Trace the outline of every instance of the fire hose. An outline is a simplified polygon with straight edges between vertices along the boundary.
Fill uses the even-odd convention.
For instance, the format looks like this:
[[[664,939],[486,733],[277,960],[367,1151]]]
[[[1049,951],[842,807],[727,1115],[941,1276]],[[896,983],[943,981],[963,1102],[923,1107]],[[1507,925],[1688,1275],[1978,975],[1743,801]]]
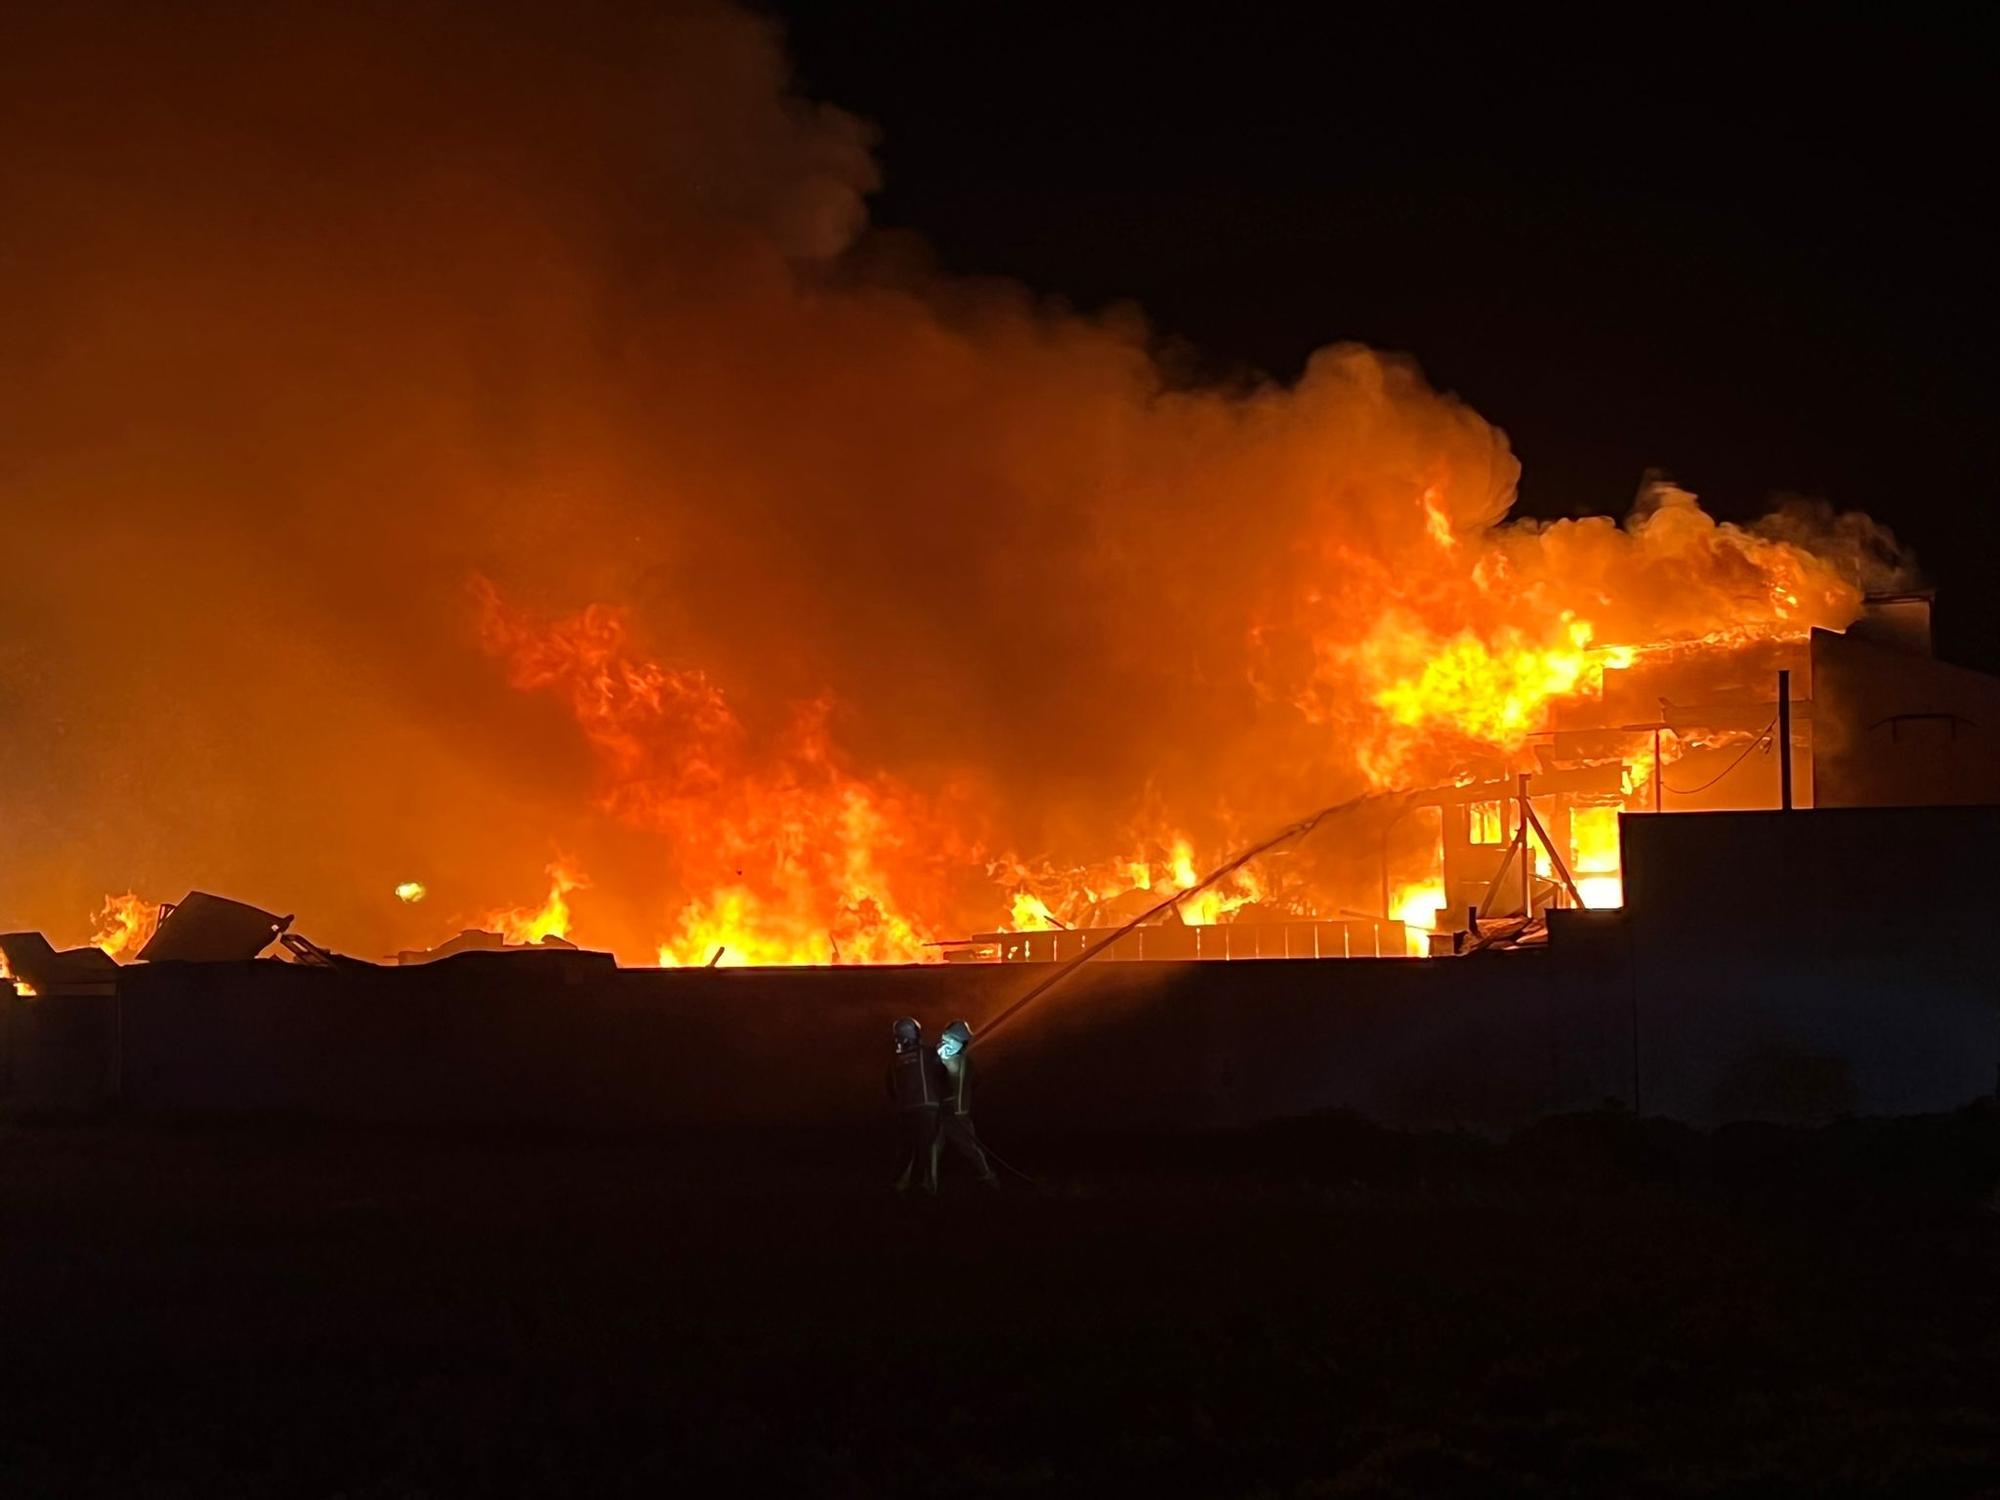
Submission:
[[[1180,902],[1197,895],[1236,872],[1252,860],[1283,843],[1306,836],[1328,818],[1368,800],[1361,795],[1321,809],[1289,825],[1230,859],[1193,885],[1183,888],[1125,923],[1101,941],[1088,947],[1037,983],[979,1028],[979,1043],[989,1043],[998,1031],[1089,961],[1105,953],[1132,932],[1173,910]]]

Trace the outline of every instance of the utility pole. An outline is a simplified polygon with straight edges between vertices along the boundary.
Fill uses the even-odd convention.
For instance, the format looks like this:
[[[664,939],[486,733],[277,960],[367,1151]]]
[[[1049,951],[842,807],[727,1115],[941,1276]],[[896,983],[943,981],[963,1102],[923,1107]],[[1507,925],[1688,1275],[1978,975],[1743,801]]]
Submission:
[[[1522,914],[1524,918],[1532,918],[1533,866],[1534,862],[1531,844],[1529,840],[1529,830],[1534,821],[1529,794],[1530,774],[1522,773],[1517,777],[1520,802],[1520,845],[1522,861]]]
[[[1790,677],[1789,670],[1781,669],[1778,673],[1778,737],[1780,752],[1781,809],[1788,811],[1793,809],[1793,788]]]

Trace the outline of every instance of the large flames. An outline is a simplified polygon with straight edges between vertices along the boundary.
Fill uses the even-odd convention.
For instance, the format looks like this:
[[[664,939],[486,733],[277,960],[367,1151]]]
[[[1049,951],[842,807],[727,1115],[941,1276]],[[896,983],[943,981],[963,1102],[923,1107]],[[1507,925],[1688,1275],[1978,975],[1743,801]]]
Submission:
[[[1201,848],[1170,822],[1127,853],[1072,862],[992,848],[962,803],[928,794],[886,771],[859,772],[835,742],[830,697],[798,703],[773,731],[753,736],[718,685],[697,667],[667,667],[638,648],[630,612],[600,603],[556,620],[535,618],[481,577],[472,588],[483,642],[515,688],[561,702],[598,761],[598,805],[616,820],[656,836],[675,897],[652,953],[660,965],[919,962],[966,921],[1026,932],[1121,922],[1174,891],[1192,891],[1226,847]],[[1606,675],[1646,658],[1675,658],[1692,684],[1756,644],[1798,639],[1811,625],[1843,626],[1859,606],[1859,588],[1838,557],[1823,557],[1788,540],[1714,523],[1684,491],[1658,484],[1624,530],[1596,522],[1463,536],[1445,526],[1435,485],[1417,497],[1416,544],[1393,569],[1342,544],[1334,553],[1349,568],[1365,561],[1376,591],[1356,610],[1351,592],[1310,586],[1298,602],[1312,629],[1310,666],[1289,700],[1301,723],[1344,745],[1351,770],[1383,794],[1464,779],[1469,766],[1526,771],[1530,740],[1549,732],[1557,712],[1601,697]],[[1176,912],[1185,923],[1365,915],[1366,898],[1321,879],[1289,880],[1254,864],[1190,896]],[[1623,800],[1574,808],[1564,862],[1586,906],[1616,905],[1621,898],[1617,822],[1620,807],[1641,807],[1655,768],[1644,736],[1628,736]],[[487,921],[517,942],[570,933],[569,893],[588,886],[581,874],[556,864],[544,907],[492,913]],[[1418,852],[1403,868],[1385,914],[1414,928],[1429,928],[1447,903],[1433,853]],[[964,906],[960,876],[983,869],[986,908]],[[1537,873],[1554,876],[1548,851],[1535,847]],[[1268,665],[1253,652],[1253,672],[1268,690]],[[1662,760],[1670,764],[1685,747],[1670,735]],[[1228,828],[1228,807],[1198,810]]]
[[[1315,591],[1307,600],[1314,669],[1297,701],[1305,717],[1361,731],[1356,757],[1374,788],[1392,790],[1444,778],[1468,756],[1517,755],[1533,734],[1548,729],[1555,705],[1601,694],[1606,668],[1628,668],[1640,653],[1678,649],[1698,656],[1725,657],[1753,643],[1802,638],[1814,625],[1842,629],[1857,613],[1862,595],[1849,558],[1820,555],[1787,539],[1716,522],[1682,489],[1654,481],[1622,530],[1603,519],[1491,531],[1467,547],[1434,531],[1431,491],[1424,498],[1424,529],[1433,546],[1399,549],[1393,558],[1367,558],[1341,547],[1339,562],[1366,571],[1367,590]],[[1355,699],[1368,706],[1356,724]]]
[[[561,859],[551,862],[546,871],[550,884],[546,899],[537,906],[504,908],[488,911],[480,924],[482,928],[499,933],[505,941],[515,944],[537,944],[549,939],[568,939],[572,918],[568,897],[572,892],[589,887],[588,877],[569,862]]]
[[[601,807],[613,817],[658,837],[682,898],[655,950],[660,964],[914,962],[938,934],[939,894],[979,851],[932,801],[886,774],[853,774],[833,741],[829,700],[798,704],[782,727],[760,741],[739,720],[720,689],[698,670],[672,670],[635,652],[624,612],[596,605],[571,618],[541,623],[508,604],[489,581],[475,583],[482,639],[519,690],[552,694],[569,710],[599,760]],[[557,882],[548,907],[568,930],[563,896],[582,882],[553,869]]]
[[[660,965],[901,963],[937,958],[942,939],[982,926],[1023,931],[1120,924],[1177,891],[1193,892],[1175,912],[1188,925],[1383,914],[1410,927],[1412,954],[1448,905],[1432,842],[1398,846],[1390,891],[1388,837],[1380,845],[1386,910],[1373,905],[1355,868],[1253,864],[1197,892],[1203,874],[1231,851],[1224,841],[1202,846],[1159,808],[1124,828],[1125,852],[1081,858],[1023,854],[994,840],[995,817],[958,784],[928,791],[886,770],[858,768],[834,736],[839,708],[829,694],[794,703],[771,727],[753,731],[702,668],[666,665],[640,646],[631,610],[601,603],[549,618],[515,605],[486,577],[469,589],[480,641],[513,689],[557,703],[595,760],[596,805],[607,818],[655,842],[662,893],[642,956]],[[1399,567],[1337,545],[1339,564],[1369,574],[1372,591],[1309,585],[1291,604],[1312,635],[1285,706],[1343,780],[1389,795],[1532,767],[1531,743],[1566,709],[1589,708],[1613,673],[1643,660],[1668,661],[1696,688],[1752,648],[1848,621],[1860,597],[1840,558],[1714,522],[1684,492],[1659,486],[1624,530],[1593,522],[1465,535],[1441,526],[1438,490],[1423,491]],[[1678,736],[1623,736],[1624,796],[1572,809],[1564,858],[1586,906],[1620,903],[1618,812],[1648,806],[1654,777],[1689,748]],[[583,911],[594,885],[579,861],[565,856],[546,865],[547,893],[537,904],[485,908],[475,923],[514,944],[597,940]],[[158,905],[131,893],[106,897],[89,941],[119,960],[132,959],[157,924]],[[1268,623],[1247,630],[1246,681],[1268,697],[1274,685]],[[1235,838],[1243,821],[1226,801],[1189,811]],[[421,882],[402,881],[393,894],[409,906],[429,894]],[[1554,875],[1547,851],[1535,848],[1538,874]]]
[[[419,0],[387,36],[351,9],[240,18],[184,48],[174,27],[107,28],[61,7],[0,62],[0,100],[29,152],[0,155],[9,272],[0,291],[10,556],[0,706],[22,731],[0,753],[4,919],[76,937],[105,891],[214,889],[294,912],[314,939],[366,956],[423,949],[461,927],[610,948],[631,964],[910,962],[970,932],[1121,924],[1179,890],[1190,925],[1422,914],[1465,898],[1439,889],[1436,819],[1399,818],[1401,795],[1532,771],[1558,725],[1644,723],[1612,700],[1644,672],[1690,703],[1777,643],[1852,620],[1884,538],[1862,519],[1800,509],[1733,526],[1657,482],[1624,520],[1510,521],[1520,469],[1503,433],[1400,356],[1334,344],[1289,381],[1191,382],[1132,312],[1088,316],[940,274],[865,222],[877,169],[858,121],[793,94],[776,35],[758,16],[696,0],[591,23],[515,8],[474,25]],[[1652,804],[1653,739],[1622,739],[1623,786],[1575,808],[1566,852],[1587,901],[1617,897],[1616,812]],[[1377,793],[1377,803],[1200,890],[1205,872],[1305,811]],[[126,959],[143,943],[147,902],[106,906],[94,940]],[[1758,724],[1660,746],[1669,784],[1680,768]],[[148,88],[106,94],[107,68]]]

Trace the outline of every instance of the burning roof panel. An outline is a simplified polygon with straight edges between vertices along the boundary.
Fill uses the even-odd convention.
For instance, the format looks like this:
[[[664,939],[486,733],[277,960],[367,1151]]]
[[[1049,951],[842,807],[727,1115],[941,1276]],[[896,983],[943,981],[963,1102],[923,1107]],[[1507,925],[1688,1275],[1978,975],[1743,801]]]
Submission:
[[[27,986],[29,992],[40,995],[108,993],[118,977],[119,965],[97,947],[86,947],[57,951],[39,931],[0,934],[0,972]]]

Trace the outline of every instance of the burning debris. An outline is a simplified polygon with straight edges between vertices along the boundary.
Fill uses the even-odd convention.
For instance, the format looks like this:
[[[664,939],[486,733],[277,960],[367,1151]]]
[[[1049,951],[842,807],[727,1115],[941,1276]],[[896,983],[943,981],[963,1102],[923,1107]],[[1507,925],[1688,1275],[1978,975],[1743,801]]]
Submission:
[[[0,933],[0,984],[10,984],[15,993],[30,996],[98,995],[110,993],[119,965],[98,948],[89,946],[61,951],[54,950],[42,934],[35,932]]]
[[[167,908],[163,904],[145,900],[130,891],[122,895],[107,895],[89,942],[113,959],[123,961],[134,957],[150,942]]]

